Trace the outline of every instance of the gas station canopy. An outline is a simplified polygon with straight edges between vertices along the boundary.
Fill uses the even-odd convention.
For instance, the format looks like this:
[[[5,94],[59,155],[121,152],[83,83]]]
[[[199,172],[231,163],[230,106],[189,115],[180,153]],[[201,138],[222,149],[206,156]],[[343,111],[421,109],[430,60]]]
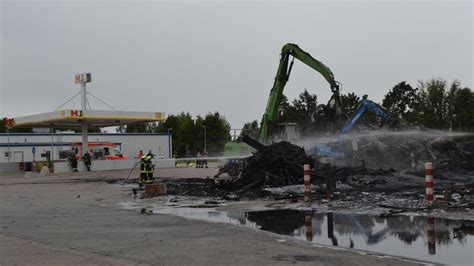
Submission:
[[[14,118],[13,127],[81,127],[81,125],[85,123],[91,127],[105,127],[148,122],[159,122],[165,120],[165,113],[161,112],[120,111],[84,110],[86,111],[69,109],[67,110],[60,110],[52,112],[38,114]]]
[[[148,122],[159,122],[165,120],[165,113],[159,112],[123,111],[119,111],[107,104],[90,93],[86,89],[86,84],[92,82],[91,73],[75,74],[75,83],[80,85],[81,91],[52,112],[20,117],[12,119],[5,119],[6,128],[15,127],[46,127],[50,128],[67,127],[81,127],[82,137],[82,147],[88,147],[88,127],[105,127]],[[90,95],[109,107],[114,111],[92,110],[86,96]],[[73,99],[81,94],[81,109],[77,109],[57,110]],[[87,107],[89,104],[89,110]]]

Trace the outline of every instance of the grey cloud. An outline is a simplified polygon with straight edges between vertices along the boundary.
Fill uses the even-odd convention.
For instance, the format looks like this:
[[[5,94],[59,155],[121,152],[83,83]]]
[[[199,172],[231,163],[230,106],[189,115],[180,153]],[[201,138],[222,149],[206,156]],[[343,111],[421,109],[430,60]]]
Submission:
[[[397,82],[405,80],[416,86],[417,80],[440,77],[450,80],[459,79],[464,86],[472,87],[472,2],[338,2],[294,3],[244,2],[240,3],[103,2],[2,2],[2,44],[0,116],[15,116],[51,111],[77,92],[79,87],[73,84],[73,74],[88,71],[93,73],[93,81],[89,87],[91,92],[122,110],[178,112],[186,111],[196,115],[219,110],[237,129],[247,121],[261,118],[277,67],[280,47],[287,42],[294,42],[328,65],[343,84],[345,92],[353,91],[360,95],[367,94],[377,102]],[[285,91],[291,100],[306,88],[325,102],[331,92],[322,77],[297,61]],[[94,108],[101,109],[105,107],[92,100]],[[73,105],[80,106],[77,100]]]

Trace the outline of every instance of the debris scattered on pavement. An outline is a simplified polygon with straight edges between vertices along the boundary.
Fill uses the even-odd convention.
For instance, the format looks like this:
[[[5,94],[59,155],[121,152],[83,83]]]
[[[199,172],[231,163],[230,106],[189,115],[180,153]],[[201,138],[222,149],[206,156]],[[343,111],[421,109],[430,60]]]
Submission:
[[[348,153],[345,158],[324,161],[307,154],[303,148],[284,141],[265,146],[257,142],[252,144],[258,149],[254,154],[246,159],[242,173],[235,177],[203,178],[189,178],[165,180],[168,195],[177,195],[207,197],[213,197],[217,200],[209,200],[203,204],[208,206],[220,204],[220,200],[234,201],[260,198],[282,200],[291,203],[301,201],[303,197],[303,164],[311,164],[312,201],[336,209],[352,208],[356,209],[379,208],[381,217],[394,216],[402,212],[418,212],[427,210],[425,188],[424,163],[427,159],[433,162],[435,204],[434,208],[445,211],[464,211],[474,208],[474,136],[459,136],[442,138],[435,134],[414,134],[409,135],[399,133],[395,134],[373,134],[357,138],[359,155]],[[332,189],[331,198],[327,195],[328,187]],[[176,202],[177,198],[171,198],[169,202]],[[370,160],[370,154],[377,156]],[[412,155],[415,150],[416,161]]]

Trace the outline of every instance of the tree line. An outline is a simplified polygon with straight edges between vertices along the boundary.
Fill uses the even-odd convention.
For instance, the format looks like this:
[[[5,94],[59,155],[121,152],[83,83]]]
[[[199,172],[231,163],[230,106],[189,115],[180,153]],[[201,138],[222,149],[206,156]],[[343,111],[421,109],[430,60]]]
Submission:
[[[409,125],[417,125],[435,129],[451,129],[455,131],[474,131],[474,93],[469,87],[462,87],[460,81],[454,81],[450,84],[442,78],[420,81],[415,88],[405,81],[398,83],[385,95],[380,105],[393,117]],[[279,108],[278,123],[285,123],[294,122],[298,123],[300,134],[305,135],[311,134],[314,129],[314,124],[311,120],[311,116],[317,109],[318,102],[317,95],[311,94],[305,89],[299,96],[291,102],[284,96]],[[352,92],[340,95],[340,106],[343,113],[347,114],[347,118],[351,117],[357,109],[362,97]],[[244,124],[243,131],[253,137],[258,137],[259,124],[256,120]],[[360,123],[373,124],[379,120],[374,114],[367,113],[361,118]]]
[[[121,126],[117,128],[117,132],[124,133],[161,133],[172,134],[172,142],[174,154],[179,157],[196,157],[197,152],[202,152],[206,146],[209,155],[220,155],[224,148],[225,143],[230,142],[230,125],[224,116],[217,112],[207,114],[203,117],[198,115],[194,120],[191,114],[182,112],[176,115],[169,115],[165,121],[161,123],[146,123],[131,125]]]

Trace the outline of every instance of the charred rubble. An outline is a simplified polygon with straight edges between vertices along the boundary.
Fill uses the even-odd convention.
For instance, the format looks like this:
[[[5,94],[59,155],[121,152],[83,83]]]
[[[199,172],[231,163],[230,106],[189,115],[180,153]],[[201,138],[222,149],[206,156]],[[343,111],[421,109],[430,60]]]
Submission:
[[[195,196],[208,196],[231,200],[237,200],[241,198],[252,198],[297,199],[302,196],[301,189],[275,194],[273,188],[279,188],[296,185],[301,187],[303,183],[303,164],[310,164],[314,198],[325,198],[329,189],[334,190],[333,199],[345,200],[351,201],[362,196],[371,200],[370,193],[390,194],[397,198],[408,198],[414,202],[422,202],[424,198],[424,181],[423,163],[427,161],[433,162],[435,171],[435,193],[445,200],[444,205],[451,207],[474,207],[473,193],[474,189],[473,169],[474,165],[474,136],[469,136],[429,139],[419,137],[415,138],[403,138],[389,135],[364,138],[358,138],[360,153],[367,152],[369,148],[378,149],[378,161],[383,161],[386,165],[373,165],[371,160],[361,155],[353,156],[359,160],[343,165],[344,160],[338,159],[336,164],[319,162],[313,155],[308,155],[303,148],[287,142],[280,142],[265,146],[257,142],[252,144],[258,149],[254,154],[246,159],[244,163],[245,167],[240,175],[232,178],[184,179],[168,181],[168,190],[170,194]],[[412,151],[416,151],[417,161],[413,164]],[[379,203],[371,204],[394,205],[394,203]],[[384,158],[383,153],[389,154]]]
[[[333,161],[337,166],[354,165],[360,164],[362,160],[367,168],[392,168],[399,171],[410,170],[423,170],[424,162],[432,162],[435,169],[444,172],[448,171],[469,172],[474,171],[474,135],[462,135],[450,137],[446,135],[438,135],[428,131],[419,131],[406,134],[402,133],[398,134],[395,132],[388,134],[370,135],[364,136],[348,140],[342,145],[338,142],[329,143],[328,146],[332,147],[340,152],[345,154],[344,158],[339,158]],[[353,149],[356,144],[357,150]]]

